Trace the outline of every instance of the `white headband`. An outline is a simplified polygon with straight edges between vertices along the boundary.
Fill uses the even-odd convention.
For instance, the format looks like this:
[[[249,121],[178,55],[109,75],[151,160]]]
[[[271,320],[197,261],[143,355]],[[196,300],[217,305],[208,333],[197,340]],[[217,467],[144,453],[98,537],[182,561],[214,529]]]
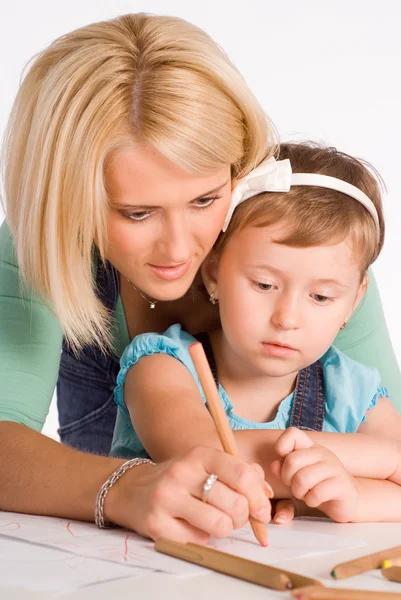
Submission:
[[[233,192],[230,206],[222,229],[225,233],[235,209],[242,202],[263,192],[288,192],[292,186],[302,185],[323,187],[341,192],[360,202],[371,215],[375,222],[378,241],[380,237],[380,228],[378,214],[374,205],[367,195],[354,185],[334,177],[321,174],[305,173],[292,173],[291,165],[289,159],[277,161],[273,157],[266,159],[246,176],[239,180]]]

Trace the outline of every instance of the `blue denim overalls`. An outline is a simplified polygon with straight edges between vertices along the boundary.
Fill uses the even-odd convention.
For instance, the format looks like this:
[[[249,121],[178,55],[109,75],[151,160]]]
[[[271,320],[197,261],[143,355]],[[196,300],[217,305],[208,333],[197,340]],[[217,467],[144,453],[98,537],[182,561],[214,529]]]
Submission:
[[[78,359],[71,353],[64,340],[63,342],[59,374],[57,385],[57,397],[60,427],[59,432],[61,441],[77,449],[97,454],[107,455],[110,450],[115,422],[117,408],[114,400],[113,393],[119,368],[119,358],[112,354],[105,356],[97,347],[88,346],[83,349]],[[303,429],[321,431],[323,425],[325,405],[323,371],[319,361],[298,373],[291,419],[291,425]],[[106,307],[113,312],[119,295],[119,281],[116,269],[108,263],[105,268],[99,260],[96,279],[98,295]],[[202,334],[196,337],[202,341],[216,379],[216,371],[214,359],[207,335]]]

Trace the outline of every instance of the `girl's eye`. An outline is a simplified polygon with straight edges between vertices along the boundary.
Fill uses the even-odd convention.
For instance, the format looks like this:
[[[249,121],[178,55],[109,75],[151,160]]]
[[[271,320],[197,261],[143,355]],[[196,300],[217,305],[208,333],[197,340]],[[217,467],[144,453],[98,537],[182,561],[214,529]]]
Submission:
[[[320,294],[313,294],[312,297],[317,303],[322,304],[326,303],[332,299],[328,297]]]
[[[269,291],[273,289],[274,287],[274,285],[272,284],[268,284],[259,282],[255,282],[255,286],[261,291]]]
[[[148,211],[136,211],[138,212],[123,213],[126,218],[136,222],[143,221],[148,218],[151,213]]]
[[[209,197],[201,198],[195,201],[194,202],[194,206],[195,206],[199,208],[207,208],[213,205],[216,200],[220,198],[220,196],[215,196],[213,197]]]

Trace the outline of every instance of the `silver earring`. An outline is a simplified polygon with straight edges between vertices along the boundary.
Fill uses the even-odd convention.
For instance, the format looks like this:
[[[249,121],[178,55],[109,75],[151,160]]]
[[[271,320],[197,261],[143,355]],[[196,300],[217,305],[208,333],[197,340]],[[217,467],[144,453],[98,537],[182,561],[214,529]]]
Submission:
[[[215,297],[214,293],[211,293],[209,297],[209,300],[213,306],[214,305],[216,304],[220,301],[216,298]]]

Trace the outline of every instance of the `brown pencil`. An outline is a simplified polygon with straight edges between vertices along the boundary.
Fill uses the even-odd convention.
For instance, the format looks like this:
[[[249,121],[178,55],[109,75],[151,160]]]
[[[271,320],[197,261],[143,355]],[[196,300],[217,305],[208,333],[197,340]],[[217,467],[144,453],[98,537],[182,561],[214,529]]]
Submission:
[[[391,561],[401,556],[401,546],[397,546],[392,548],[361,557],[357,559],[337,565],[333,569],[331,573],[332,577],[336,579],[342,579],[356,575],[369,570],[381,568],[383,561],[387,560]]]
[[[232,455],[238,455],[238,451],[234,436],[223,408],[213,376],[202,345],[199,341],[189,345],[189,351],[195,367],[207,401],[208,408],[212,417],[224,451]],[[250,516],[249,519],[252,529],[258,542],[263,546],[268,546],[268,537],[266,525]]]
[[[401,584],[401,567],[399,566],[390,566],[392,567],[383,568],[381,571],[382,575],[387,579],[391,581],[400,582]]]
[[[309,586],[307,587],[303,587],[292,590],[291,595],[298,600],[376,600],[401,600],[401,594],[399,593],[378,591],[372,591],[352,589],[328,588],[321,586]]]

